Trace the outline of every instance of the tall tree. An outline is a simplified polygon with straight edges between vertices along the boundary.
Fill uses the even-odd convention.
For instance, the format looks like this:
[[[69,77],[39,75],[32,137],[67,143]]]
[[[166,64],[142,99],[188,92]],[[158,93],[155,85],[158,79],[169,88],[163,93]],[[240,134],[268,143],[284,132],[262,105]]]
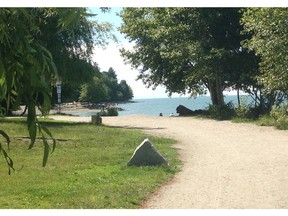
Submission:
[[[240,57],[248,60],[251,56],[239,43],[246,37],[240,34],[242,27],[239,22],[241,15],[239,9],[233,8],[125,8],[121,15],[124,23],[121,28],[121,30],[131,42],[136,42],[133,50],[121,50],[122,55],[136,68],[141,71],[137,79],[142,79],[147,86],[155,86],[163,84],[169,93],[176,92],[185,94],[187,92],[193,95],[201,94],[205,93],[207,88],[210,92],[213,105],[224,105],[223,89],[230,87],[235,87],[237,78],[249,68],[242,69],[242,64],[236,60]]]
[[[36,104],[44,116],[48,112],[51,104],[51,86],[55,82],[57,77],[70,77],[71,74],[64,76],[65,68],[74,61],[78,63],[84,61],[89,62],[94,42],[94,34],[102,31],[94,30],[98,28],[87,18],[92,16],[83,8],[62,9],[52,8],[0,8],[0,101],[5,103],[0,104],[1,115],[5,115],[12,104],[16,107],[23,101],[27,104],[28,108],[27,123],[29,134],[31,138],[30,148],[34,147],[37,131],[41,134],[44,148],[43,167],[46,164],[50,150],[50,147],[45,136],[52,136],[48,129],[39,123],[36,116]],[[0,151],[4,156],[9,167],[13,169],[13,163],[0,142]],[[9,144],[9,139],[8,135],[0,129],[0,135],[4,137]],[[52,152],[55,148],[55,140],[53,139]]]
[[[86,101],[96,103],[102,102],[117,101],[125,101],[129,100],[133,98],[133,92],[131,88],[127,83],[125,80],[121,80],[119,84],[118,82],[117,75],[115,70],[114,69],[110,67],[108,71],[109,72],[103,71],[101,74],[100,72],[95,75],[92,81],[86,83],[82,85],[79,100],[82,101]]]
[[[118,85],[118,90],[119,88],[118,92],[120,92],[122,96],[123,97],[119,97],[118,95],[118,100],[126,101],[132,99],[133,97],[133,92],[131,88],[127,83],[126,80],[121,80],[119,84]]]
[[[80,101],[84,101],[88,102],[97,103],[107,101],[108,98],[109,100],[109,90],[108,88],[103,81],[102,77],[96,76],[94,76],[92,80],[90,82],[86,83],[81,86],[81,91],[79,99]]]
[[[37,10],[37,16],[39,20],[40,38],[51,53],[55,64],[58,70],[58,77],[62,82],[64,99],[74,97],[68,92],[74,93],[78,90],[82,84],[91,80],[95,74],[94,71],[95,64],[92,60],[93,48],[96,45],[105,46],[108,38],[115,38],[111,33],[112,25],[109,23],[103,22],[97,22],[97,16],[90,14],[87,8],[78,8],[77,10],[70,8],[58,9],[60,8],[50,8],[43,10]],[[61,25],[57,24],[60,18],[64,16],[78,18],[69,28],[59,29],[68,24],[70,22],[66,22]],[[52,11],[48,17],[47,15],[47,10]]]
[[[288,33],[288,25],[287,21],[288,17],[288,8],[248,8],[243,15],[242,22],[244,25],[244,31],[252,35],[251,40],[246,40],[244,44],[251,50],[253,50],[261,58],[260,69],[261,74],[259,77],[259,81],[265,86],[268,91],[272,92],[276,90],[284,91],[284,92],[288,90],[288,75],[287,71],[288,65],[288,43],[287,39]]]

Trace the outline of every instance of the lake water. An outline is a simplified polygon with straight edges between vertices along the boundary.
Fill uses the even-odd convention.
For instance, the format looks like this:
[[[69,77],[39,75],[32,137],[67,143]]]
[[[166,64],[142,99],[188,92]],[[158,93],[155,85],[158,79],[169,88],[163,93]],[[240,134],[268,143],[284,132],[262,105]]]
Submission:
[[[118,106],[126,111],[119,111],[119,115],[141,114],[150,115],[159,115],[161,112],[165,116],[172,114],[177,115],[176,110],[177,106],[182,105],[192,110],[203,109],[207,108],[211,104],[211,100],[209,96],[199,96],[201,97],[193,98],[182,97],[174,98],[168,98],[146,99],[135,99],[130,103],[118,104]],[[225,96],[225,102],[228,102],[232,101],[236,106],[237,102],[237,96]],[[240,96],[243,97],[248,97],[246,96]]]

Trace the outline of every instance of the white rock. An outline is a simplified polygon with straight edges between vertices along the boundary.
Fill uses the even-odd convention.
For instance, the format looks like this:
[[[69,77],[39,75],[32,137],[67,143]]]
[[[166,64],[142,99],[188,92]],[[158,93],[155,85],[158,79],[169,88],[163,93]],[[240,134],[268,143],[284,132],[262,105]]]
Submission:
[[[167,161],[164,158],[156,149],[151,142],[147,139],[145,139],[136,149],[133,154],[127,165],[130,166],[151,166],[164,165],[168,165]]]

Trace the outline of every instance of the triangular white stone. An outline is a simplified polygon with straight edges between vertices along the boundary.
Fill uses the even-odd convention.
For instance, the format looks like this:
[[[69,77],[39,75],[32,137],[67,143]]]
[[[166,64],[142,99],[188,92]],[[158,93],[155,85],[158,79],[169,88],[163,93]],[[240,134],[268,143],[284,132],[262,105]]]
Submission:
[[[145,139],[136,149],[133,154],[127,165],[130,166],[151,166],[164,165],[168,165],[167,161],[164,158],[156,149],[151,142],[147,139]]]

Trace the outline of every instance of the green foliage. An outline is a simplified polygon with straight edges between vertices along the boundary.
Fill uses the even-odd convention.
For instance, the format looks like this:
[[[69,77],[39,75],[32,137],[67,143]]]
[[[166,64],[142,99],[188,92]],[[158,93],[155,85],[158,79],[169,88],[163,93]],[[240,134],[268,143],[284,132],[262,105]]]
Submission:
[[[116,107],[107,107],[109,108],[105,108],[107,109],[103,111],[97,113],[97,115],[102,116],[118,116],[119,112],[118,114],[118,108]]]
[[[0,141],[0,151],[2,155],[3,155],[5,160],[8,167],[8,173],[10,176],[11,170],[14,171],[15,171],[14,167],[14,163],[12,159],[7,153],[5,149],[2,145],[1,138]],[[7,144],[8,149],[9,149],[10,141],[10,139],[8,135],[2,130],[0,130],[0,134],[5,140]]]
[[[215,119],[222,120],[227,120],[232,118],[235,114],[234,107],[232,102],[230,102],[222,106],[216,105],[212,105],[210,104],[208,108],[208,112],[210,117]]]
[[[237,117],[244,119],[251,119],[255,117],[253,114],[251,106],[250,107],[247,103],[247,99],[249,98],[245,97],[247,98],[242,98],[240,104],[236,109],[235,107],[235,113]]]
[[[110,116],[118,116],[118,111],[117,107],[108,107],[107,110],[107,115]]]
[[[286,21],[288,16],[288,12],[287,8],[250,8],[245,10],[241,21],[244,25],[244,32],[251,34],[251,39],[244,41],[244,45],[261,57],[260,68],[261,75],[258,79],[265,87],[269,91],[279,90],[286,91],[288,88],[288,78],[287,69],[288,65],[287,56],[287,43],[288,25]]]
[[[177,157],[177,151],[170,146],[176,141],[169,139],[149,136],[150,140],[164,157],[169,161],[170,167],[130,167],[126,166],[135,149],[147,136],[138,130],[129,130],[118,128],[112,128],[90,124],[47,121],[39,120],[44,125],[50,129],[52,134],[59,139],[57,147],[45,169],[40,166],[42,147],[38,145],[28,151],[26,145],[29,144],[28,133],[26,129],[25,120],[12,120],[0,119],[0,123],[3,129],[9,133],[12,143],[9,152],[15,159],[16,172],[13,176],[1,175],[0,182],[0,208],[27,209],[101,209],[139,208],[141,203],[162,184],[172,177],[178,170],[179,161]],[[40,143],[41,137],[37,137],[36,143]],[[23,165],[23,169],[18,172],[17,168]],[[0,166],[0,173],[3,172],[3,166]]]
[[[188,93],[193,95],[204,94],[208,89],[211,94],[212,103],[215,105],[224,105],[223,93],[223,89],[230,87],[242,88],[243,84],[248,84],[248,77],[244,74],[249,74],[249,78],[255,76],[258,61],[254,61],[254,53],[249,53],[239,44],[247,36],[240,34],[242,27],[239,22],[242,13],[236,8],[125,8],[121,15],[124,23],[121,28],[120,31],[126,35],[129,40],[136,43],[132,51],[123,49],[121,51],[127,62],[131,63],[134,68],[139,69],[140,73],[138,77],[149,87],[155,87],[159,85],[164,85],[169,93],[175,92],[184,94]],[[254,79],[250,78],[249,84]]]
[[[133,92],[131,88],[126,82],[125,80],[121,80],[119,84],[118,85],[118,90],[119,88],[118,93],[119,91],[120,95],[118,95],[118,101],[126,101],[133,98]]]
[[[72,80],[79,85],[84,80],[88,80],[94,75],[95,69],[91,64],[91,57],[93,46],[97,44],[103,45],[108,34],[111,28],[108,24],[102,25],[89,19],[92,15],[88,13],[86,8],[0,8],[0,15],[0,114],[5,116],[10,113],[13,109],[17,109],[22,102],[28,106],[27,126],[31,140],[29,148],[34,147],[37,132],[41,135],[44,148],[43,167],[46,163],[50,149],[46,136],[53,138],[51,133],[38,122],[36,116],[35,106],[37,106],[43,115],[47,114],[50,108],[52,94],[51,89],[55,84],[56,79],[62,79],[63,84],[68,83],[72,84]],[[52,151],[55,147],[55,140],[53,140]],[[5,159],[5,154],[2,149]]]
[[[116,73],[113,68],[109,68],[108,72],[103,72],[94,76],[93,80],[81,86],[79,101],[87,101],[93,103],[105,102],[114,101],[126,101],[133,98],[133,92],[131,88],[126,82],[125,80],[121,80],[119,84],[118,81]]]
[[[281,105],[283,106],[273,108],[270,114],[271,117],[275,120],[276,126],[279,129],[288,129],[288,104]]]
[[[104,101],[106,101],[108,97],[109,99],[109,93],[108,95],[109,90],[101,78],[95,76],[92,81],[83,85],[82,86],[81,88],[79,100],[82,101],[87,101],[93,103],[98,103]]]

